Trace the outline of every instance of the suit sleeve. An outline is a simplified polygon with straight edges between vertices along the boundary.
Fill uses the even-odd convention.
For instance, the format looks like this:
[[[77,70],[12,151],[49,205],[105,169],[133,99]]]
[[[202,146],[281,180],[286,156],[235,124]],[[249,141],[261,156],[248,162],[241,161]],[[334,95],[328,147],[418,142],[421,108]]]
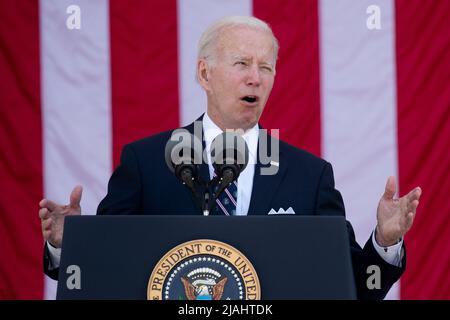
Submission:
[[[116,215],[139,214],[141,210],[141,190],[142,190],[139,166],[138,160],[134,151],[132,145],[126,145],[123,149],[121,156],[121,163],[113,173],[108,184],[108,193],[98,206],[97,213],[99,215]]]
[[[384,298],[392,286],[400,277],[404,271],[406,266],[406,254],[403,255],[401,267],[394,266],[384,261],[376,251],[370,237],[363,248],[356,242],[355,235],[352,225],[347,220],[347,227],[349,238],[353,269],[358,299],[369,300],[380,300]],[[323,169],[318,189],[316,201],[316,206],[317,214],[322,215],[338,215],[345,216],[345,209],[342,197],[339,191],[335,189],[335,183],[331,164],[327,163]],[[366,282],[370,275],[367,271],[367,268],[372,265],[379,266],[381,274],[381,289],[368,289]]]
[[[44,273],[49,277],[54,280],[58,280],[59,268],[54,268],[52,264],[52,260],[50,255],[49,250],[47,246],[47,243],[45,243],[44,246],[44,253],[43,251],[44,259],[43,258],[44,262],[43,266],[44,268]]]

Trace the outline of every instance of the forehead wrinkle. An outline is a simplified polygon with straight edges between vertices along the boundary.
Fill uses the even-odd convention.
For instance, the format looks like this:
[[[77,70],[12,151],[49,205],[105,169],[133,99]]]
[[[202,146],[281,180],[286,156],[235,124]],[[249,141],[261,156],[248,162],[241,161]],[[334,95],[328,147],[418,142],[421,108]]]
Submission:
[[[216,44],[216,55],[222,54],[231,49],[231,50],[236,52],[241,50],[241,44],[234,41],[234,35],[241,29],[244,33],[247,31],[254,31],[258,33],[267,34],[270,38],[270,34],[265,31],[258,30],[251,27],[243,26],[230,26],[232,27],[227,27],[223,29],[219,32],[218,37]],[[256,43],[258,49],[263,49],[265,45],[260,44],[262,43]],[[271,47],[269,51],[272,51],[272,56],[274,48],[272,43],[270,43]],[[223,50],[227,48],[229,50]],[[239,55],[245,58],[245,56]],[[228,55],[229,58],[229,54]]]
[[[234,59],[241,60],[251,60],[252,58],[248,56],[242,55],[236,54],[238,55],[234,54],[236,55],[232,55],[233,60]]]

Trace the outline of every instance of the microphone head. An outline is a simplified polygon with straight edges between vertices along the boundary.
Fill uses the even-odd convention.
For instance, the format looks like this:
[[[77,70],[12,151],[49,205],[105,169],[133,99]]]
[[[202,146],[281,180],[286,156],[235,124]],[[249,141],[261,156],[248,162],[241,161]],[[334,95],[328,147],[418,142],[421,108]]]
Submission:
[[[217,176],[221,178],[225,170],[232,170],[234,177],[232,181],[236,180],[247,165],[249,160],[249,153],[247,144],[240,134],[233,132],[224,132],[214,139],[211,145],[211,160]]]
[[[192,173],[192,177],[197,177],[198,173],[198,166],[197,164],[201,162],[202,150],[202,142],[188,131],[184,129],[178,129],[173,132],[171,138],[167,141],[165,149],[165,160],[168,167],[180,180],[184,181],[182,173],[186,174],[186,170]]]

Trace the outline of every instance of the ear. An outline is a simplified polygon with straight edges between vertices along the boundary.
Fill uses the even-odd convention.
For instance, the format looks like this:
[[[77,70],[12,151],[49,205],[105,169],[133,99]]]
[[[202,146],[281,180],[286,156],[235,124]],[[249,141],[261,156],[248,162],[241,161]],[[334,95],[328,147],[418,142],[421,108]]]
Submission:
[[[199,83],[203,88],[205,91],[209,91],[210,87],[209,81],[210,71],[210,67],[208,63],[205,59],[199,59],[197,63],[197,79]]]

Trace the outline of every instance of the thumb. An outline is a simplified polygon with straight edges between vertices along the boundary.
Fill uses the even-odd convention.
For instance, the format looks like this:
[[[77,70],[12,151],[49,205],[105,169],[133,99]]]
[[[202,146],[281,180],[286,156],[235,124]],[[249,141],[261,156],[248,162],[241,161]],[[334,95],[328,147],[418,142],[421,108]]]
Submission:
[[[392,200],[396,192],[396,182],[395,177],[391,176],[390,176],[387,181],[385,188],[385,193],[384,191],[383,198],[386,200]]]
[[[70,202],[69,206],[72,208],[76,209],[80,208],[80,203],[82,195],[82,190],[83,190],[82,186],[78,185],[73,190],[70,195]]]

